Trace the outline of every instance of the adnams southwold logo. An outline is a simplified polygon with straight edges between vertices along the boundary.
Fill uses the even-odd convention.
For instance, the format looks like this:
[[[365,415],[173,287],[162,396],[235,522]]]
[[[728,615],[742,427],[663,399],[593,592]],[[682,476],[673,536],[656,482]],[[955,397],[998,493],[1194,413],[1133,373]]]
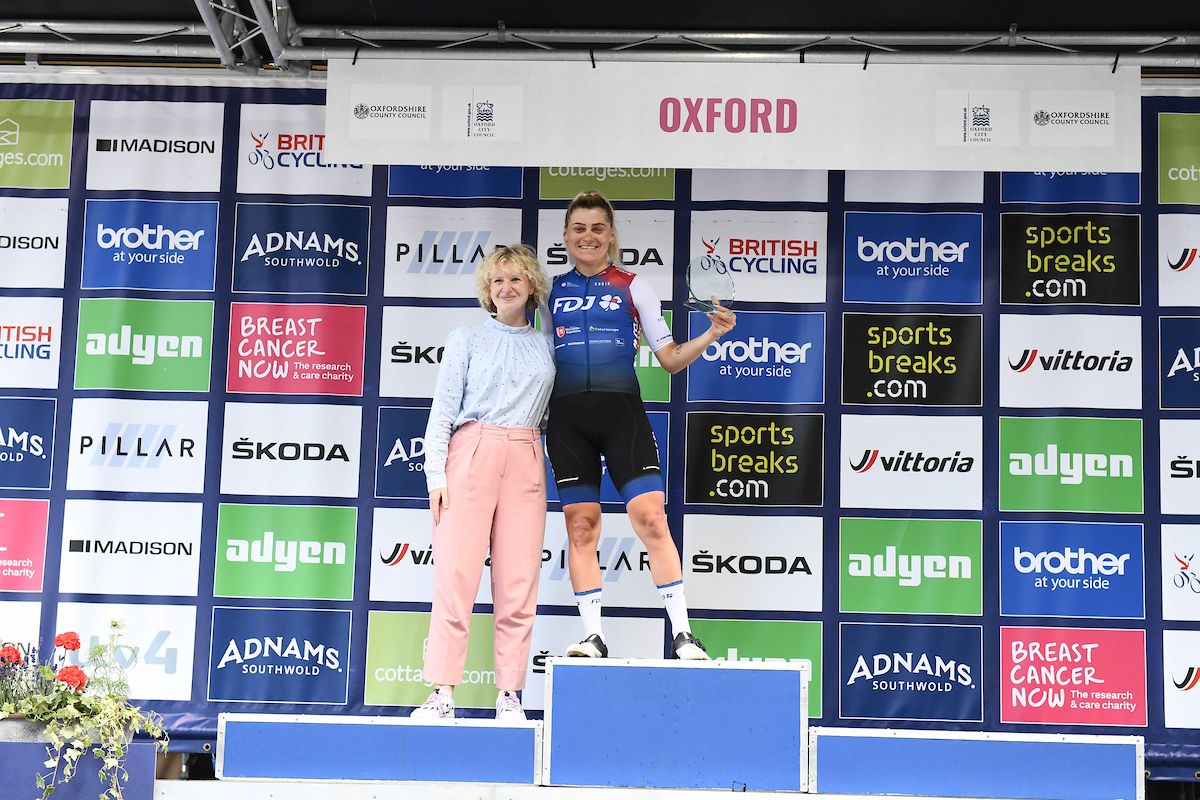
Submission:
[[[49,489],[51,485],[52,460],[55,426],[56,400],[48,398],[0,397],[0,488],[15,489]]]
[[[208,391],[210,379],[213,301],[170,301],[111,298],[87,298],[80,300],[75,382],[76,389],[118,389],[160,391]]]
[[[239,193],[370,196],[372,170],[360,164],[338,164],[330,162],[324,154],[326,140],[324,106],[279,104],[246,104],[241,107],[237,188]]]
[[[716,254],[728,265],[736,285],[738,298],[751,301],[807,303],[825,303],[826,297],[827,241],[827,215],[820,212],[696,211],[691,214],[692,236],[690,258]]]
[[[375,496],[387,498],[423,499],[428,497],[424,471],[425,442],[424,435],[430,410],[422,407],[381,407],[379,411],[378,440],[376,467]]]
[[[1200,317],[1160,317],[1159,324],[1160,402],[1162,409],[1183,409],[1200,408]]]
[[[62,317],[62,300],[58,298],[0,298],[0,387],[57,388],[60,356]]]
[[[220,190],[224,103],[93,100],[90,107],[87,188],[93,190],[139,190],[193,192],[216,192]]]
[[[391,296],[475,298],[474,269],[495,247],[521,241],[521,214],[519,209],[483,208],[437,208],[389,207],[387,211],[384,295]]]
[[[235,232],[234,292],[365,295],[366,291],[369,256],[370,209],[366,206],[313,204],[238,203]]]

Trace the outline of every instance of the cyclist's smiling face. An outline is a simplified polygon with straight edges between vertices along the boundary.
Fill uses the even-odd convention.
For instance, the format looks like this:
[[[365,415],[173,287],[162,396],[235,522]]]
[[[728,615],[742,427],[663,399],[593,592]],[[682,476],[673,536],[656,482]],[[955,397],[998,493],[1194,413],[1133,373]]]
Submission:
[[[579,267],[586,269],[604,268],[608,263],[608,250],[615,237],[614,231],[602,209],[578,209],[572,213],[564,231],[564,242],[571,257]]]

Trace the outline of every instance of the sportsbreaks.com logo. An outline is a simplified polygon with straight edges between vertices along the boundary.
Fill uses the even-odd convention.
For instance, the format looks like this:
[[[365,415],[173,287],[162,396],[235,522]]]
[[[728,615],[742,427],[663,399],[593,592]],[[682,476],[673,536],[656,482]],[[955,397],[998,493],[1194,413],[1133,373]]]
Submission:
[[[665,133],[791,133],[796,130],[798,115],[798,104],[790,98],[774,98],[664,97],[659,104],[659,128]]]
[[[823,450],[823,416],[818,414],[767,414],[692,412],[687,415],[685,503],[773,506],[821,506],[823,485],[821,458]]]

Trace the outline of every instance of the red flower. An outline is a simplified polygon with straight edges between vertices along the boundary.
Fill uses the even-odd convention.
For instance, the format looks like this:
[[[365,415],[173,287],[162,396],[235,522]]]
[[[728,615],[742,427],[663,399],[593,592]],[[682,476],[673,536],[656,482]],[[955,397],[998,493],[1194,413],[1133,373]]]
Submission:
[[[62,647],[66,650],[71,651],[80,649],[81,645],[78,634],[72,631],[68,631],[57,635],[54,641],[55,647]]]
[[[88,681],[86,674],[79,667],[71,665],[63,667],[56,676],[57,680],[63,682],[77,691],[82,691],[85,687]]]
[[[20,652],[16,647],[10,645],[0,648],[0,663],[6,663],[19,664],[23,663],[23,658]]]

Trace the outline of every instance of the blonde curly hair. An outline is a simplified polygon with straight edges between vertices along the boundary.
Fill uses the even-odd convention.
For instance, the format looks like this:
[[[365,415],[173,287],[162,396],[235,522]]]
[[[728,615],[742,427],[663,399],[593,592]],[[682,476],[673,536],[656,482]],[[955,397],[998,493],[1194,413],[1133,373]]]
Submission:
[[[490,314],[495,314],[497,310],[490,296],[490,284],[497,269],[506,264],[515,265],[529,283],[532,292],[526,304],[526,310],[533,310],[547,302],[549,291],[549,280],[537,259],[533,250],[526,245],[518,243],[512,245],[496,247],[479,265],[476,270],[476,279],[477,297],[482,308]]]

